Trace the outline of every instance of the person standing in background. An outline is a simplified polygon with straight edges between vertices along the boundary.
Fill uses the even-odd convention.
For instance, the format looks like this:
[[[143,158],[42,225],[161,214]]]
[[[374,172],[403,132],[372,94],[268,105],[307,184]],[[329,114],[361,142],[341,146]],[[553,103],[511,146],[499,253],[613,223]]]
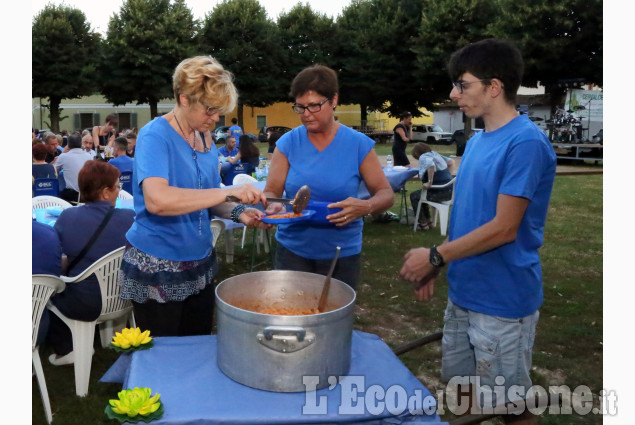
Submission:
[[[410,162],[406,153],[406,149],[411,137],[412,125],[412,114],[409,112],[403,112],[400,116],[400,121],[394,128],[394,140],[392,148],[394,166],[409,166]]]
[[[95,149],[98,154],[104,151],[105,146],[111,147],[114,142],[116,135],[116,128],[118,124],[118,118],[116,114],[110,114],[106,117],[104,126],[95,126],[93,129],[93,140],[95,145]]]
[[[237,123],[237,117],[236,119],[235,117],[231,119],[232,125],[229,129],[230,135],[231,135],[235,138],[236,142],[236,147],[240,147],[240,137],[243,133],[241,128]]]

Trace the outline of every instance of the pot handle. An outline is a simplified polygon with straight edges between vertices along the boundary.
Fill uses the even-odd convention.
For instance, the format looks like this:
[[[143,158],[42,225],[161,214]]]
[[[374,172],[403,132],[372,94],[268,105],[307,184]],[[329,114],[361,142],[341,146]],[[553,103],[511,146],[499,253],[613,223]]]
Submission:
[[[315,335],[298,326],[267,326],[262,332],[257,334],[257,338],[260,343],[268,348],[281,353],[288,353],[301,350],[312,344],[315,339]]]
[[[263,331],[263,335],[267,340],[271,340],[274,336],[278,335],[295,336],[299,342],[303,341],[306,335],[306,331],[304,328],[297,326],[267,326]]]

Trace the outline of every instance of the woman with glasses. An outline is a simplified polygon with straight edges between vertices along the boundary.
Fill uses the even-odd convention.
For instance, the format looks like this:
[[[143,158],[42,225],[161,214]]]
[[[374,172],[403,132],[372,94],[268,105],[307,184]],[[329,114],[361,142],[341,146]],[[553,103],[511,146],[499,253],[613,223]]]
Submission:
[[[298,114],[302,125],[281,136],[273,153],[265,192],[269,197],[293,196],[301,186],[308,185],[311,190],[311,201],[329,202],[328,207],[339,209],[326,217],[327,223],[308,220],[297,224],[279,224],[276,231],[277,246],[275,264],[276,269],[305,271],[326,275],[337,246],[342,248],[333,276],[355,288],[359,279],[363,221],[363,217],[372,213],[386,210],[393,204],[393,192],[385,176],[373,147],[374,143],[370,138],[334,120],[334,112],[339,100],[337,75],[332,69],[321,65],[313,65],[300,72],[294,79],[291,85],[290,96],[294,98],[293,110]],[[358,188],[361,181],[365,182],[371,194],[370,200],[357,199]],[[284,205],[271,203],[266,212],[271,214],[284,210]]]
[[[132,300],[136,323],[143,329],[149,329],[155,337],[211,334],[214,301],[213,284],[217,269],[210,222],[214,214],[250,226],[271,227],[259,221],[262,211],[239,204],[226,202],[226,196],[233,195],[246,204],[266,203],[266,199],[260,190],[249,184],[221,189],[218,168],[218,153],[209,131],[219,119],[219,114],[227,114],[235,108],[237,97],[232,75],[210,56],[199,56],[184,60],[176,67],[173,77],[173,89],[177,105],[172,111],[151,121],[140,130],[136,146],[133,179],[133,192],[136,216],[134,224],[126,235],[128,241],[117,282],[122,286],[122,298]]]
[[[120,189],[119,177],[120,173],[116,167],[103,161],[87,160],[78,174],[78,185],[84,205],[65,209],[59,216],[55,223],[54,228],[59,236],[62,252],[65,256],[62,260],[62,274],[68,276],[76,276],[106,254],[125,245],[126,241],[125,235],[134,221],[134,212],[128,209],[116,209],[115,205]],[[86,321],[95,320],[101,313],[101,293],[97,279],[94,275],[80,283],[67,285],[65,290],[52,298],[52,302],[63,314],[72,319]],[[51,314],[48,342],[52,345],[54,353],[48,358],[53,365],[73,364],[73,348],[70,330],[55,314]],[[88,243],[102,224],[104,227],[92,244]]]

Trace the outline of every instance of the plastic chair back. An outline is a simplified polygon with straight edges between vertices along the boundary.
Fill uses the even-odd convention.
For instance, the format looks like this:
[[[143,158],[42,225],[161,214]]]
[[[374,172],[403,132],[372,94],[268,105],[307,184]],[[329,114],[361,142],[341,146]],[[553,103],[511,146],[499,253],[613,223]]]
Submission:
[[[70,203],[60,198],[52,196],[37,196],[32,199],[32,208],[33,210],[37,209],[41,209],[45,208],[58,206],[64,208],[73,207]]]
[[[125,200],[126,199],[132,199],[133,197],[131,194],[123,189],[121,189],[117,197],[119,199]]]
[[[254,170],[253,165],[246,163],[239,164],[233,164],[227,174],[223,178],[223,183],[227,186],[232,185],[235,177],[240,174],[245,174],[250,175]]]
[[[39,327],[42,315],[48,301],[53,294],[64,291],[65,283],[57,276],[42,274],[36,274],[32,276],[32,349],[35,350]]]
[[[57,176],[59,191],[65,190],[64,189],[66,188],[66,184],[64,174],[64,170],[60,170],[58,173],[58,178]]]
[[[50,196],[57,197],[59,194],[59,182],[57,178],[43,178],[41,179],[35,179],[32,190],[33,190],[33,197],[40,196]]]
[[[427,189],[422,189],[419,203],[417,207],[413,230],[416,232],[422,204],[427,204],[435,209],[431,213],[432,228],[436,226],[437,218],[438,216],[440,219],[440,232],[442,236],[446,235],[449,221],[450,209],[452,207],[454,198],[454,189],[452,192],[451,199],[448,201],[435,202],[427,200]],[[449,187],[454,185],[456,178],[455,176],[452,180],[442,185],[432,185],[429,189],[440,189]]]
[[[45,412],[46,419],[48,423],[52,423],[52,413],[47,389],[40,357],[37,345],[38,333],[42,315],[51,296],[56,293],[61,292],[65,289],[65,283],[57,276],[41,274],[32,275],[32,362],[38,383]]]
[[[225,230],[225,224],[223,220],[219,219],[212,219],[211,222],[211,228],[213,236],[213,245],[211,246],[215,247],[216,245],[217,240],[222,232]]]
[[[124,190],[130,194],[133,192],[132,177],[133,173],[129,171],[128,171],[120,173],[119,182],[123,183],[123,190]]]
[[[233,180],[232,185],[240,185],[249,183],[253,183],[258,181],[257,179],[248,174],[239,174],[235,176]]]

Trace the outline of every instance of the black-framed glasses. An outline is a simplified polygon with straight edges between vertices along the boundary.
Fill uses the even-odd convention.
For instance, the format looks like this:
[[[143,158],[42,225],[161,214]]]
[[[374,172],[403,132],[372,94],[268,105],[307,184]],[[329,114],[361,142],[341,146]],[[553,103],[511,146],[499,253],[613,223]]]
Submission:
[[[493,77],[492,78],[478,79],[479,80],[469,81],[464,81],[460,80],[453,82],[452,81],[452,85],[455,89],[456,87],[461,95],[464,91],[465,87],[471,84],[478,82],[487,82],[491,81]]]
[[[306,105],[306,106],[295,103],[292,106],[293,111],[297,113],[298,114],[302,114],[307,110],[312,113],[316,113],[320,111],[321,111],[322,105],[326,103],[326,102],[330,100],[329,98],[325,98],[324,100],[318,103]]]

